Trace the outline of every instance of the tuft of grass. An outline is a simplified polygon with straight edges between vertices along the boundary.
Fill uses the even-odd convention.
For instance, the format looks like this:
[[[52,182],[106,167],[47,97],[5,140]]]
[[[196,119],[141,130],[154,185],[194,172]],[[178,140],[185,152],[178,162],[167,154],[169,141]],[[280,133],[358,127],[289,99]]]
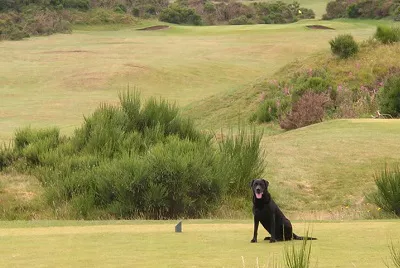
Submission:
[[[381,173],[375,175],[375,183],[377,187],[377,191],[369,196],[366,197],[370,199],[370,201],[374,203],[380,208],[387,212],[397,214],[395,215],[400,216],[400,166],[398,165],[391,168],[385,167]]]
[[[397,246],[394,245],[393,241],[392,241],[389,246],[390,256],[391,254],[391,259],[393,263],[396,268],[400,268],[400,249],[399,245]],[[391,267],[386,263],[385,263],[387,267]]]
[[[310,261],[312,245],[312,240],[307,240],[307,237],[311,237],[309,235],[309,231],[306,231],[300,247],[296,247],[295,242],[293,241],[292,240],[290,245],[285,245],[284,250],[284,259],[285,267],[290,268],[309,268],[310,266]]]

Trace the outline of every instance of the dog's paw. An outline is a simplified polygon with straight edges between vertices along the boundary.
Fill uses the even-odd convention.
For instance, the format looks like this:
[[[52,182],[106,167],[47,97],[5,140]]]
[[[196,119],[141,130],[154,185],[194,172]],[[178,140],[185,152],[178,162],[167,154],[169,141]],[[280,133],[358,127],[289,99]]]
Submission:
[[[257,239],[253,238],[251,241],[251,243],[257,243]]]
[[[264,240],[270,240],[272,238],[270,237],[265,237]]]
[[[276,240],[271,238],[270,241],[270,243],[275,243],[276,241]]]

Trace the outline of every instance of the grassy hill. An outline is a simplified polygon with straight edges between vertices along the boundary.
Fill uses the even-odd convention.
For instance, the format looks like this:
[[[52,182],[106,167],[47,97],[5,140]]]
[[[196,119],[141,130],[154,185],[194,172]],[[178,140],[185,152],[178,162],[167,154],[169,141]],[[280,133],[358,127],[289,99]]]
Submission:
[[[203,129],[220,129],[234,125],[241,119],[246,121],[257,106],[260,93],[265,89],[265,83],[271,79],[283,79],[299,69],[325,65],[338,73],[338,78],[346,78],[341,72],[349,72],[358,62],[361,67],[359,74],[363,79],[372,73],[375,65],[383,68],[397,62],[398,46],[365,49],[357,58],[346,61],[338,61],[330,54],[328,41],[340,33],[352,33],[358,41],[366,40],[372,36],[378,23],[390,23],[385,21],[353,21],[347,20],[323,22],[312,20],[286,25],[219,26],[207,27],[172,26],[168,30],[152,31],[139,31],[135,28],[81,28],[71,35],[57,35],[35,38],[19,42],[0,42],[1,67],[0,82],[2,105],[0,121],[0,140],[8,142],[17,128],[29,125],[36,127],[59,126],[63,133],[70,133],[82,122],[83,116],[89,114],[102,102],[113,103],[117,101],[118,92],[127,88],[137,87],[145,97],[160,96],[178,102],[183,108],[183,113],[196,119],[199,127]],[[295,218],[317,218],[364,217],[368,208],[363,200],[364,192],[373,188],[373,173],[388,163],[398,162],[396,135],[400,127],[399,120],[337,120],[289,132],[282,132],[276,125],[262,125],[257,128],[264,129],[263,145],[266,151],[267,169],[265,175],[271,182],[271,190],[287,212]],[[34,178],[17,174],[1,174],[0,194],[3,208],[8,204],[15,210],[10,215],[11,219],[15,212],[27,217],[43,218],[47,215],[40,203],[31,202],[35,196],[40,196],[41,189]],[[318,23],[336,30],[312,30],[305,26]]]

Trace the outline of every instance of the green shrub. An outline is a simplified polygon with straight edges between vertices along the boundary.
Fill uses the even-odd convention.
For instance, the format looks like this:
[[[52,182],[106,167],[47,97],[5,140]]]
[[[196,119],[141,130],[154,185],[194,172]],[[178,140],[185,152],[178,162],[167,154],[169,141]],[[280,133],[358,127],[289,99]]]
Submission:
[[[400,41],[400,28],[398,27],[378,26],[375,34],[374,37],[381,42],[385,44],[388,44],[398,42]]]
[[[158,219],[162,218],[199,217],[212,213],[220,202],[227,190],[243,196],[249,180],[262,174],[264,167],[260,143],[262,135],[255,132],[250,133],[240,130],[238,135],[229,134],[215,147],[211,135],[196,130],[192,121],[181,117],[177,107],[163,100],[148,99],[143,105],[138,94],[127,92],[120,95],[120,106],[101,105],[94,113],[86,118],[82,126],[69,138],[59,137],[58,129],[36,130],[25,128],[16,132],[12,156],[0,150],[0,165],[5,166],[12,165],[16,159],[26,164],[27,171],[36,176],[42,184],[45,190],[44,197],[57,214],[61,206],[63,212],[58,217],[86,219],[129,218],[140,217]]]
[[[387,167],[379,174],[375,175],[375,183],[377,187],[377,191],[367,196],[370,202],[374,203],[384,211],[400,216],[400,167],[398,166],[391,169]]]
[[[326,7],[326,14],[323,15],[323,19],[326,19],[342,18],[346,17],[347,13],[348,1],[344,0],[338,0],[329,2],[328,3]]]
[[[222,138],[218,145],[221,153],[220,158],[221,164],[219,169],[220,177],[229,185],[229,192],[241,196],[245,195],[249,179],[260,177],[263,173],[265,168],[264,157],[264,151],[260,148],[260,144],[262,137],[262,133],[259,133],[253,128],[250,133],[245,129],[239,128],[237,133],[235,133],[231,130],[226,136],[222,134]]]
[[[388,114],[389,114],[394,117],[396,117],[400,116],[400,75],[389,77],[385,83],[383,88],[381,88],[378,94],[378,105],[381,113]]]
[[[10,166],[13,162],[15,159],[15,155],[11,147],[12,146],[2,145],[4,146],[0,146],[0,171],[1,171],[8,166]]]
[[[73,8],[77,9],[84,10],[84,11],[89,10],[90,6],[90,4],[89,0],[62,0],[62,4],[64,8]],[[55,5],[57,5],[56,3]]]
[[[232,25],[241,25],[252,24],[254,23],[251,19],[244,15],[241,15],[241,16],[234,18],[230,20],[229,19],[229,24]]]
[[[277,101],[269,99],[262,102],[261,106],[260,104],[256,113],[256,118],[259,123],[266,122],[270,122],[275,120],[278,119],[278,110]]]
[[[159,16],[159,20],[161,21],[178,24],[202,25],[202,20],[200,16],[194,11],[196,10],[186,7],[172,4],[167,8],[161,11],[161,12]]]
[[[358,49],[358,45],[353,38],[353,36],[349,34],[343,34],[345,35],[340,35],[338,36],[334,39],[329,42],[332,52],[336,55],[343,59],[346,58],[353,56],[358,53],[359,47]]]

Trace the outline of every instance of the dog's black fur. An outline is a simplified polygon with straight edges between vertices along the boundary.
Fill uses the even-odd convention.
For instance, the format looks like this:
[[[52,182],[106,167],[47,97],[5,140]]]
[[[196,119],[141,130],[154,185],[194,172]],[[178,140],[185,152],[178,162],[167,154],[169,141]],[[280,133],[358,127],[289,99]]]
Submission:
[[[272,199],[270,194],[268,191],[269,182],[263,179],[254,179],[250,184],[253,194],[253,204],[254,226],[254,230],[253,239],[250,241],[253,243],[257,242],[257,237],[258,227],[260,222],[266,230],[270,233],[271,237],[265,237],[264,240],[268,240],[272,243],[277,241],[292,240],[290,239],[300,240],[304,240],[305,238],[294,234],[290,220],[286,218],[283,213]],[[317,238],[307,237],[308,240],[315,240]]]

